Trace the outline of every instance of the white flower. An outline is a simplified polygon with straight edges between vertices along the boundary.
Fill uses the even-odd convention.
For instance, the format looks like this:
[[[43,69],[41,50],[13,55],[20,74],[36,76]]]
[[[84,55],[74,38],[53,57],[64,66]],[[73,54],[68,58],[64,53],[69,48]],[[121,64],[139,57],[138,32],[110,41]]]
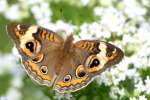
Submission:
[[[130,100],[138,100],[134,97],[130,97]]]
[[[146,92],[149,96],[150,92],[150,77],[148,75],[145,81],[145,84]]]
[[[41,26],[48,29],[54,31],[58,31],[55,29],[57,29],[55,24],[53,23],[46,23],[42,24],[38,24]]]
[[[126,7],[125,6],[125,10],[124,10],[127,15],[132,18],[136,18],[142,16],[146,14],[146,10],[143,6],[143,8],[139,5],[141,4],[137,4],[139,3],[135,0],[123,0],[124,3]]]
[[[5,16],[7,19],[14,20],[20,20],[21,18],[21,14],[19,6],[19,4],[15,4],[13,5],[9,8],[8,8],[6,12],[5,10]]]
[[[123,38],[122,40],[123,44],[134,43],[138,40],[134,37],[130,35],[132,34],[125,34],[124,33]]]
[[[101,27],[98,23],[94,22],[95,23],[91,23],[88,28],[88,30],[91,32],[89,33],[96,34],[100,34]]]
[[[112,85],[111,90],[109,94],[113,99],[117,99],[119,96],[122,97],[126,94],[125,93],[124,89],[120,89],[119,87],[113,86]]]
[[[99,16],[101,16],[103,14],[104,10],[104,9],[98,6],[99,7],[95,7],[94,10],[94,15]]]
[[[48,3],[45,1],[37,0],[37,1],[32,3],[31,9],[31,13],[32,12],[34,16],[37,21],[38,24],[40,25],[44,25],[50,23],[52,13],[50,7],[49,8],[49,3]]]
[[[148,99],[144,96],[146,95],[142,95],[138,97],[140,98],[137,100],[146,100]]]
[[[21,98],[21,92],[15,88],[10,88],[5,96],[6,100],[21,100],[22,96]]]
[[[43,2],[43,0],[26,0],[26,2],[30,5],[39,4]]]
[[[76,27],[74,25],[67,23],[63,22],[62,20],[58,20],[55,25],[55,28],[57,31],[61,30],[65,31],[65,33],[69,34],[73,32],[74,32],[74,31]]]
[[[101,0],[99,1],[102,6],[112,6],[112,4],[113,0]]]
[[[139,92],[144,92],[145,90],[146,89],[142,80],[138,80],[140,81],[136,84],[135,85],[135,89]]]
[[[111,71],[113,84],[116,85],[118,85],[120,81],[119,76],[120,71],[118,69],[114,68],[113,68],[109,71]]]
[[[149,41],[150,34],[150,30],[149,27],[150,27],[149,23],[142,23],[140,27],[137,32],[137,35],[140,40],[140,41],[145,42],[145,41]]]
[[[141,1],[144,6],[149,6],[150,2],[149,0],[143,0]]]
[[[41,5],[41,11],[43,12],[43,16],[48,17],[49,17],[49,20],[50,18],[52,14],[52,13],[50,9],[49,4],[46,2],[42,2]]]
[[[118,93],[121,97],[125,96],[125,91],[122,87],[122,89],[119,89]]]
[[[89,30],[89,24],[85,23],[81,25],[80,28],[81,31],[80,31],[79,35],[81,39],[92,39],[92,37],[93,33],[90,33]]]
[[[90,0],[80,0],[83,5],[85,6],[89,4]]]
[[[56,92],[54,98],[58,100],[62,100],[64,98],[68,100],[71,100],[72,99],[72,95],[69,93],[63,94],[59,94],[61,93]]]
[[[4,54],[6,55],[0,54],[0,62],[1,66],[0,64],[1,71],[0,69],[0,74],[2,74],[6,71],[5,70],[12,72],[16,69],[14,68],[19,66],[16,64],[16,58],[11,54]]]
[[[122,61],[118,64],[117,65],[118,70],[120,70],[122,72],[126,72],[128,69],[128,64],[130,63],[130,59],[126,57],[124,57]]]
[[[7,10],[8,3],[7,5],[7,0],[0,0],[0,14],[1,12],[5,12],[6,8]]]
[[[119,89],[118,87],[113,87],[112,85],[111,90],[109,93],[110,97],[117,100],[118,96],[117,93]]]
[[[50,23],[50,19],[45,17],[44,19],[43,17],[37,21],[37,24],[41,26],[44,26]]]
[[[102,73],[101,73],[98,78],[96,78],[97,83],[100,84],[101,84],[101,82],[105,84],[105,86],[109,86],[112,85],[112,81],[110,75],[109,77],[109,73],[110,72],[106,71]]]
[[[41,19],[43,16],[41,12],[39,11],[41,10],[39,6],[37,5],[33,5],[35,6],[32,6],[31,10],[37,20]]]
[[[99,22],[103,25],[101,26],[104,26],[109,30],[112,32],[117,32],[118,36],[119,35],[123,34],[122,30],[125,20],[125,18],[122,13],[118,11],[114,8],[110,7],[110,8],[106,10],[101,18],[101,22]]]
[[[19,88],[21,88],[23,86],[22,75],[21,76],[17,76],[13,78],[12,83],[12,87]]]
[[[100,23],[94,22],[90,24],[85,23],[80,26],[80,29],[81,31],[79,35],[81,39],[95,39],[95,38],[99,39],[104,38],[108,38],[112,35],[111,34],[105,27],[102,27],[102,25]]]

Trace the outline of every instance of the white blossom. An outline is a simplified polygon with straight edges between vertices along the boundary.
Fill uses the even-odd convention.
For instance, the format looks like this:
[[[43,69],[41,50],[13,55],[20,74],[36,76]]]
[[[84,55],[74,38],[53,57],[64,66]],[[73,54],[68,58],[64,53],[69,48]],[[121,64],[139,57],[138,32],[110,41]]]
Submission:
[[[134,97],[130,97],[130,100],[138,100]]]
[[[110,7],[110,8],[105,11],[101,19],[101,22],[100,23],[108,29],[106,30],[109,30],[111,32],[117,32],[118,35],[120,35],[124,33],[122,31],[125,20],[125,18],[123,14],[115,9],[115,8]]]
[[[124,10],[127,15],[132,18],[138,17],[142,16],[146,14],[146,9],[142,7],[139,6],[141,5],[137,3],[136,0],[123,0],[123,1],[125,5],[126,6]]]
[[[146,95],[141,95],[140,97],[139,95],[139,100],[146,100],[148,99],[144,96]]]
[[[20,20],[21,18],[21,14],[20,9],[18,4],[15,4],[10,7],[8,9],[5,13],[5,17],[11,20]]]
[[[103,14],[104,10],[102,7],[95,7],[94,10],[94,14],[97,16],[101,16]]]
[[[0,13],[6,12],[4,11],[6,10],[8,5],[6,0],[0,0]]]
[[[146,93],[149,94],[150,94],[150,77],[148,75],[145,81],[145,85]]]
[[[139,92],[144,92],[145,90],[146,89],[142,80],[138,80],[140,81],[136,84],[135,85],[135,89]]]
[[[83,5],[85,6],[89,4],[90,0],[80,0]]]
[[[21,100],[22,97],[20,91],[15,88],[10,88],[7,93],[4,97],[6,100]]]

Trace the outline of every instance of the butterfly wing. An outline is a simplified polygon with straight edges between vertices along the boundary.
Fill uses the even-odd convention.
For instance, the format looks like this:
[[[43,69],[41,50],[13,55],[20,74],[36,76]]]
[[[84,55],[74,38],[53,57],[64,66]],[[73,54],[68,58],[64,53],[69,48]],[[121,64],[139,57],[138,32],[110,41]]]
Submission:
[[[53,66],[53,62],[52,60],[54,56],[55,58],[54,51],[61,47],[63,40],[61,37],[52,31],[35,25],[14,24],[11,24],[7,26],[8,35],[9,34],[16,46],[21,56],[21,62],[24,66],[24,67],[28,74],[31,78],[39,83],[44,85],[51,86],[56,77],[55,72],[55,70]]]
[[[120,62],[122,59],[124,55],[123,51],[119,48],[112,44],[102,41],[94,40],[95,41],[91,40],[82,40],[80,41],[76,43],[75,42],[76,47],[84,50],[88,52],[89,54],[90,52],[90,56],[86,59],[86,61],[84,65],[87,67],[87,71],[92,74],[94,75],[99,74],[107,68]],[[94,66],[94,62],[96,65],[96,62],[98,66]]]
[[[98,75],[102,72],[107,68],[111,66],[120,62],[123,57],[123,52],[117,47],[109,43],[103,42],[104,41],[92,40],[82,40],[77,42],[76,42],[71,49],[72,50],[74,51],[69,52],[64,57],[65,61],[64,62],[66,63],[62,63],[62,68],[66,67],[65,68],[65,70],[62,70],[59,76],[56,80],[54,84],[54,89],[55,89],[60,92],[71,92],[76,91],[86,86],[91,82],[94,77],[94,76]],[[69,56],[69,57],[67,58],[68,55]],[[69,55],[72,55],[70,56]]]

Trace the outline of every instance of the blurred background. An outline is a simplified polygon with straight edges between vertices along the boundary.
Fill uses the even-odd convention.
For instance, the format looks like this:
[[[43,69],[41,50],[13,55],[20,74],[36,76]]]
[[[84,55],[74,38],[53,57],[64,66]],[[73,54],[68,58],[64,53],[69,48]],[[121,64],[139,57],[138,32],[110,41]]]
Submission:
[[[0,0],[0,100],[150,100],[150,11],[150,0]],[[12,22],[34,24],[36,24],[52,30],[63,36],[68,34],[72,31],[74,33],[75,41],[82,39],[89,39],[98,38],[104,41],[110,42],[121,48],[124,52],[125,56],[122,62],[114,66],[110,69],[105,71],[90,84],[85,88],[76,92],[68,94],[63,95],[58,93],[50,88],[44,86],[40,86],[29,78],[20,64],[15,49],[13,49],[13,44],[6,32],[6,25]]]

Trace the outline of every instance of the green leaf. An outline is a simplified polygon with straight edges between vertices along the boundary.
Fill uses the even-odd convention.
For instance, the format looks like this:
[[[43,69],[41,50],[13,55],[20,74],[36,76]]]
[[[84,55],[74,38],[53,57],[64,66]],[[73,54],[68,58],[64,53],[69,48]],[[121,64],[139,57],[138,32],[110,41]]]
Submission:
[[[11,85],[11,83],[12,75],[10,73],[7,73],[0,75],[0,96],[3,95],[5,95],[7,91]]]
[[[111,99],[109,95],[110,87],[103,85],[105,84],[99,85],[94,81],[91,83],[86,87],[76,92],[72,93],[74,98],[77,100],[100,100],[98,99],[105,100],[110,100]]]
[[[12,47],[13,47],[12,41],[11,40],[7,33],[6,29],[6,25],[7,25],[9,21],[6,19],[1,15],[0,16],[0,52],[10,52]]]
[[[50,3],[53,14],[52,19],[53,22],[57,22],[56,21],[61,19],[67,22],[71,22],[76,25],[79,25],[83,23],[84,22],[89,23],[94,21],[95,19],[95,17],[93,15],[93,8],[91,7],[82,7],[74,5],[72,5],[67,2],[62,2],[58,3],[52,2]]]

